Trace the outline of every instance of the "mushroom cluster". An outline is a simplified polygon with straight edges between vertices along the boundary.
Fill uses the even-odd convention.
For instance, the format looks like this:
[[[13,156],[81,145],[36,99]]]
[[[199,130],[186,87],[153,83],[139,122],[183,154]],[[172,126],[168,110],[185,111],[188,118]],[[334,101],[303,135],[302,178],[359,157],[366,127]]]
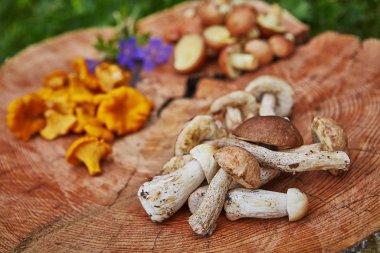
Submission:
[[[215,231],[217,219],[224,208],[227,219],[232,221],[242,218],[278,218],[288,216],[289,221],[297,221],[306,215],[308,208],[308,196],[297,188],[289,188],[286,193],[263,190],[259,188],[284,172],[292,174],[315,170],[327,170],[335,176],[349,169],[350,159],[347,153],[347,137],[342,127],[330,118],[314,117],[311,127],[314,143],[305,145],[298,129],[285,117],[290,116],[294,98],[293,88],[285,80],[272,76],[261,76],[247,84],[245,91],[235,91],[214,100],[207,115],[198,115],[186,124],[177,137],[174,155],[163,167],[162,174],[143,184],[138,191],[139,200],[152,221],[161,222],[169,218],[187,202],[192,215],[188,218],[190,227],[195,233],[205,236],[211,235]]]
[[[289,56],[295,51],[295,46],[294,35],[288,32],[282,23],[282,19],[283,9],[277,4],[273,4],[267,13],[260,13],[251,5],[247,1],[225,0],[206,0],[196,8],[185,10],[179,21],[173,23],[165,28],[163,36],[168,43],[175,43],[174,58],[174,69],[181,73],[189,73],[197,70],[209,59],[213,59],[218,58],[219,66],[224,75],[230,78],[237,78],[245,71],[253,71],[260,67],[270,63],[276,58],[284,58]]]

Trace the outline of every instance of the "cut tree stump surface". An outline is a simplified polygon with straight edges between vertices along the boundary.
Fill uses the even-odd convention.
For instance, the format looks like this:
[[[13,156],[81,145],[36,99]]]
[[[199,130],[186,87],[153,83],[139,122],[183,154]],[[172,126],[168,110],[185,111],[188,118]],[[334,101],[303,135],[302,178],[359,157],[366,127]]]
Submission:
[[[65,150],[77,136],[65,137],[49,142],[37,137],[27,142],[16,139],[7,128],[5,122],[6,108],[11,100],[37,89],[41,84],[45,74],[56,69],[68,70],[72,59],[77,56],[96,57],[96,51],[91,47],[98,33],[109,36],[113,33],[111,29],[87,29],[63,35],[28,48],[4,64],[0,71],[0,132],[0,252],[15,251],[37,252],[164,251],[214,252],[227,251],[286,252],[336,252],[355,244],[380,228],[380,137],[378,133],[380,114],[380,40],[369,39],[362,42],[353,36],[327,32],[319,35],[306,44],[299,47],[293,56],[232,81],[202,79],[198,85],[194,98],[176,98],[159,115],[155,114],[148,126],[139,132],[119,139],[113,145],[113,154],[102,166],[104,173],[97,177],[90,177],[83,165],[71,166],[64,159]],[[222,214],[218,221],[218,227],[212,237],[202,238],[192,232],[187,222],[190,214],[186,206],[166,222],[159,224],[152,223],[141,206],[136,195],[139,186],[160,171],[161,167],[173,154],[173,146],[177,134],[187,120],[198,114],[205,113],[213,99],[232,90],[241,89],[252,79],[263,74],[273,74],[285,79],[293,85],[296,97],[292,119],[304,137],[306,143],[312,143],[309,128],[312,118],[317,115],[332,117],[344,127],[349,137],[349,150],[352,161],[351,169],[341,176],[335,177],[326,172],[312,172],[293,175],[283,175],[263,188],[286,193],[287,188],[298,187],[310,197],[310,209],[308,215],[300,221],[289,223],[286,218],[264,220],[246,219],[230,222]],[[146,73],[138,88],[155,101],[157,110],[169,98],[183,96],[186,87],[185,77],[174,73],[170,64],[159,67],[154,73]],[[204,70],[217,69],[210,64]]]

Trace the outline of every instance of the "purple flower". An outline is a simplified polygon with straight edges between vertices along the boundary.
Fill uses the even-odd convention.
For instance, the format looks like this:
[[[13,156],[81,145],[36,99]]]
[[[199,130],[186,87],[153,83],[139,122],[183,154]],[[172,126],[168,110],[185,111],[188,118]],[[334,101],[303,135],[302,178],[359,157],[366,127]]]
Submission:
[[[142,60],[143,60],[144,56],[143,50],[139,47],[138,48],[137,40],[135,37],[131,37],[126,40],[120,40],[119,43],[119,53],[117,56],[117,61],[119,65],[126,67],[130,69],[134,69],[135,67],[135,61]]]
[[[170,55],[172,51],[172,47],[169,45],[164,43],[161,39],[157,38],[150,38],[147,45],[143,50],[144,56],[143,65],[143,69],[146,71],[152,71],[156,65],[162,64],[168,61]]]
[[[95,74],[95,68],[102,62],[94,60],[87,58],[86,57],[85,62],[87,67],[90,73],[93,75]]]

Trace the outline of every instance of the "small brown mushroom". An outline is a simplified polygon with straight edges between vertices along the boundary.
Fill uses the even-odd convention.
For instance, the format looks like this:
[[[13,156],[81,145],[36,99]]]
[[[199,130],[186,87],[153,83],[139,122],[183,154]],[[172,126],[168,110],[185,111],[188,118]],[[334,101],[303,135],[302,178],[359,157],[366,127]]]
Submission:
[[[287,149],[295,148],[301,146],[303,143],[303,139],[301,135],[295,126],[291,122],[287,120],[282,117],[276,116],[255,116],[245,121],[235,129],[231,132],[238,137],[237,138],[245,140],[251,142],[263,144],[267,145],[272,146],[280,150]]]
[[[236,42],[236,39],[232,37],[230,32],[225,26],[219,25],[212,25],[214,26],[210,26],[203,31],[203,36],[208,47],[218,50],[223,48]]]
[[[224,22],[224,16],[222,12],[221,12],[216,4],[211,2],[207,2],[200,5],[199,6],[197,10],[198,14],[200,17],[204,26],[219,25],[223,24]]]
[[[220,150],[214,154],[216,160],[221,168],[225,170],[234,180],[246,188],[258,188],[260,184],[260,167],[257,161],[254,156],[247,151],[241,148],[237,147],[229,146],[231,147],[225,147]]]
[[[262,36],[266,38],[271,36],[271,35],[284,33],[286,31],[285,27],[281,24],[282,11],[281,7],[277,4],[273,4],[267,14],[260,14],[257,19],[257,23],[260,30]]]
[[[290,40],[281,35],[273,35],[268,41],[268,42],[273,53],[276,57],[283,58],[290,56],[295,51],[295,47],[294,42],[293,42]]]
[[[203,200],[208,188],[208,184],[200,187],[191,194],[188,200],[188,204],[190,212],[193,213],[198,209]],[[263,185],[264,185],[281,174],[279,170],[267,168],[262,167],[260,170],[260,185],[257,187],[261,187]],[[242,186],[234,180],[230,185],[229,189],[241,188]]]
[[[256,18],[257,14],[256,10],[249,6],[245,5],[236,5],[228,14],[226,20],[226,25],[229,30],[233,36],[241,36],[246,34],[253,29],[256,23]]]
[[[224,147],[214,153],[214,158],[221,168],[211,181],[203,200],[196,212],[189,218],[189,224],[193,231],[196,233],[204,236],[212,234],[216,226],[216,221],[223,207],[226,194],[233,179],[226,171],[236,176],[240,174],[242,176],[238,179],[246,185],[258,185],[260,182],[260,168],[258,164],[251,168],[254,171],[247,171],[249,169],[245,163],[249,161],[250,166],[254,164],[252,158],[246,159],[252,156],[236,147]],[[228,168],[224,168],[224,166],[228,166]],[[245,181],[246,179],[250,181]]]
[[[321,150],[328,151],[343,151],[348,153],[347,142],[347,136],[343,128],[339,126],[337,122],[330,118],[320,117],[314,117],[311,127],[313,140],[316,143],[320,143],[321,147]],[[340,174],[341,170],[329,170],[330,173],[336,176]]]
[[[258,58],[250,54],[242,53],[240,45],[232,45],[227,47],[223,49],[219,56],[218,62],[221,70],[227,77],[231,78],[235,78],[239,77],[242,71],[251,71],[257,69],[259,65]]]
[[[245,90],[251,93],[255,96],[257,100],[261,102],[260,110],[259,115],[263,116],[272,115],[276,115],[285,117],[289,115],[293,106],[294,100],[293,101],[294,92],[290,84],[283,80],[274,76],[267,75],[256,78],[252,81],[246,86]]]
[[[190,34],[182,37],[176,45],[174,51],[174,66],[175,70],[181,73],[188,73],[196,70],[202,66],[205,60],[206,54],[206,48],[203,39],[200,35],[196,34]]]
[[[258,58],[259,64],[261,66],[265,65],[271,62],[273,58],[273,53],[269,45],[266,41],[257,39],[255,39],[247,42],[244,47],[244,52],[247,53],[251,54]]]

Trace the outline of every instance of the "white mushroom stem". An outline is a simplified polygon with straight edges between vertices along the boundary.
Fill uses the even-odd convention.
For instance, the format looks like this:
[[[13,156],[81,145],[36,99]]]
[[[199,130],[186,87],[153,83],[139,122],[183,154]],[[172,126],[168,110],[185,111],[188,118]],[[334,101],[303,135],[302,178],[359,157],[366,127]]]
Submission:
[[[259,115],[262,116],[267,116],[276,115],[275,110],[276,102],[276,98],[274,94],[270,93],[265,93],[262,97],[261,103],[259,111]]]
[[[241,111],[237,108],[229,106],[226,109],[225,117],[225,121],[227,129],[230,130],[235,128],[243,122],[243,117]]]
[[[264,219],[271,218],[279,218],[289,216],[289,221],[295,221],[300,219],[305,216],[308,208],[308,200],[306,195],[296,188],[292,188],[288,189],[287,194],[277,192],[262,190],[255,190],[239,188],[228,192],[224,206],[224,211],[225,209],[227,219],[233,221],[242,218],[260,218]]]
[[[188,200],[188,204],[190,212],[193,213],[198,209],[203,200],[208,188],[208,184],[204,186],[200,187],[191,194]],[[280,171],[278,170],[273,169],[261,168],[260,173],[260,187],[265,184],[267,183],[276,177],[280,174]],[[230,185],[229,189],[242,188],[242,186],[234,181],[230,184]]]
[[[153,222],[161,222],[173,215],[178,210],[179,210],[186,201],[191,193],[202,183],[205,178],[205,175],[199,162],[193,159],[191,162],[187,163],[184,167],[165,175],[154,177],[152,181],[145,182],[138,190],[138,197],[144,209]]]
[[[189,219],[189,224],[194,232],[200,235],[207,236],[212,234],[216,226],[216,221],[223,207],[224,202],[227,192],[232,181],[232,177],[228,174],[222,169],[220,169],[212,180],[204,197],[204,199],[198,209]]]
[[[250,54],[236,53],[232,53],[229,58],[230,61],[232,66],[237,69],[240,70],[251,71],[257,68],[258,68],[259,65],[258,58]]]
[[[214,141],[218,147],[231,146],[235,146],[243,148],[256,157],[260,164],[272,168],[278,169],[285,172],[293,172],[291,173],[299,172],[317,170],[328,170],[330,169],[347,170],[350,164],[350,159],[346,153],[341,151],[322,151],[310,153],[303,153],[281,152],[273,151],[266,148],[237,139],[228,138],[225,138]]]

